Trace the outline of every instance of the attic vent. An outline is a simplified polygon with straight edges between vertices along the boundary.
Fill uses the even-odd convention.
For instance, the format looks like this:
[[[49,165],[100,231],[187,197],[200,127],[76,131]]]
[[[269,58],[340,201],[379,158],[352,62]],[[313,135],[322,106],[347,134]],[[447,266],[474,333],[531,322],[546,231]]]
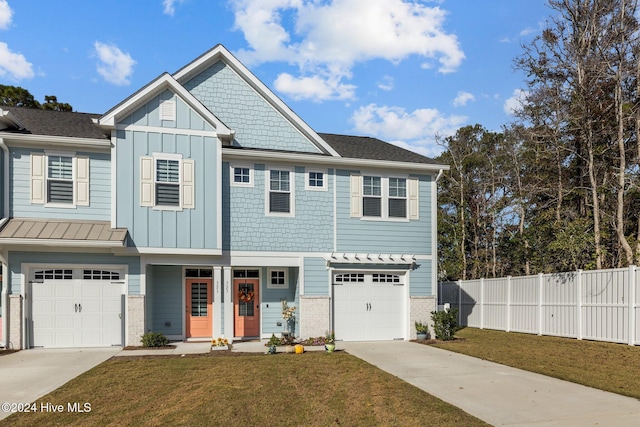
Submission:
[[[160,120],[165,120],[176,121],[176,105],[175,101],[162,101],[160,104]]]

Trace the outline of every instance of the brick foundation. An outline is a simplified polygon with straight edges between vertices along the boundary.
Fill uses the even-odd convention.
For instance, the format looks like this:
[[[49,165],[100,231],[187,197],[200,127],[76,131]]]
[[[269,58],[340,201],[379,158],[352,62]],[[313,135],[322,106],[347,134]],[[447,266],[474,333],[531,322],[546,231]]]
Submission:
[[[129,295],[127,298],[126,340],[125,346],[137,346],[141,345],[141,338],[145,331],[145,295]]]
[[[330,331],[330,298],[327,296],[302,296],[300,299],[300,332],[301,338],[305,338],[323,336]]]
[[[410,298],[410,312],[409,321],[410,339],[416,339],[415,321],[427,322],[429,325],[429,335],[432,339],[434,336],[433,323],[431,320],[431,312],[436,310],[436,304],[435,297],[431,296],[427,297],[415,296]]]

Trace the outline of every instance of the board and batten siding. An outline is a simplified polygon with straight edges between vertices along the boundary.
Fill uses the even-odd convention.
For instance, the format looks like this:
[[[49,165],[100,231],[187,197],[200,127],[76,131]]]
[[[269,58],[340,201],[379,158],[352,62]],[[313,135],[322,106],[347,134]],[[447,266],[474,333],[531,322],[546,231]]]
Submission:
[[[147,266],[147,284],[146,284],[148,315],[148,327],[154,332],[160,332],[166,335],[182,335],[183,331],[183,322],[185,315],[185,311],[183,306],[184,296],[182,266]],[[214,322],[220,321],[216,315]]]
[[[304,296],[329,296],[329,271],[327,267],[327,261],[323,258],[316,258],[304,257]]]
[[[140,260],[138,257],[116,256],[106,253],[80,253],[50,252],[29,252],[13,251],[9,253],[9,269],[11,277],[9,284],[9,293],[19,293],[21,286],[21,264],[25,263],[34,264],[43,264],[62,265],[66,264],[95,266],[98,265],[126,265],[128,268],[127,274],[128,288],[128,295],[140,295]]]
[[[264,164],[253,164],[254,187],[242,187],[230,186],[230,166],[228,162],[223,162],[223,249],[242,251],[280,251],[284,252],[317,251],[331,251],[333,244],[333,175],[331,170],[327,173],[328,187],[327,191],[305,190],[305,167],[295,167],[294,174],[295,183],[294,188],[294,217],[270,216],[266,214],[266,192],[265,185],[268,185],[267,168]],[[269,165],[273,170],[278,166]]]
[[[118,130],[117,135],[117,205],[116,222],[118,227],[126,227],[135,245],[139,247],[201,249],[218,249],[217,229],[220,219],[217,197],[217,184],[219,167],[217,162],[220,143],[218,138],[174,133],[162,133]],[[155,153],[181,154],[183,159],[193,159],[195,171],[195,209],[164,210],[140,206],[140,158]]]
[[[215,129],[209,124],[196,112],[192,109],[179,97],[169,90],[165,90],[164,92],[158,95],[128,116],[119,121],[119,125],[130,125],[156,127],[161,127],[171,129],[182,129],[208,131],[215,132]],[[160,103],[164,101],[171,101],[175,102],[175,120],[161,120],[160,113]]]
[[[352,173],[360,173],[360,171],[337,170],[336,176],[337,184],[337,252],[355,253],[416,254],[430,255],[432,251],[432,224],[431,199],[432,177],[428,175],[408,175],[413,178],[417,177],[419,181],[419,219],[408,221],[389,221],[373,219],[351,217],[351,204],[350,191],[351,181],[350,177]]]
[[[31,153],[43,154],[45,150],[37,149],[11,147],[10,190],[10,216],[20,218],[72,219],[77,220],[110,220],[111,192],[111,169],[110,154],[104,153],[76,151],[74,155],[89,157],[89,206],[61,207],[55,207],[31,203],[30,193],[31,171]]]
[[[315,153],[320,153],[319,149],[296,129],[292,124],[225,63],[221,61],[216,63],[182,85],[224,123],[236,132],[234,144],[244,147],[282,150]]]

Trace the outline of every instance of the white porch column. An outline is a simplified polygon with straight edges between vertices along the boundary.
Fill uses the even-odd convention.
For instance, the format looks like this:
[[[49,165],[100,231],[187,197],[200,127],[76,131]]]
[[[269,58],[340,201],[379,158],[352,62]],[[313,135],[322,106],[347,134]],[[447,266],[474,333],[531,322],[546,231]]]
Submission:
[[[227,339],[233,339],[234,335],[234,298],[232,286],[232,274],[231,267],[223,267],[223,277],[222,279],[224,296],[224,334]]]
[[[213,326],[212,324],[213,336],[215,338],[222,336],[222,321],[223,323],[222,314],[222,276],[222,268],[219,266],[213,266],[213,314],[212,318]]]

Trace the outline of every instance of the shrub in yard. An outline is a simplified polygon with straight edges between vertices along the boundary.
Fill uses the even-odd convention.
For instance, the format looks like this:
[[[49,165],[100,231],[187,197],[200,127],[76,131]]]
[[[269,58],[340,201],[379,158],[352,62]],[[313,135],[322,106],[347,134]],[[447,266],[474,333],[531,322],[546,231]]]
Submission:
[[[434,329],[436,338],[443,340],[452,340],[456,331],[458,330],[457,319],[458,309],[458,308],[441,311],[435,311],[431,312],[431,318],[434,323]]]
[[[142,336],[141,340],[144,347],[163,347],[169,345],[169,341],[162,333],[158,332],[147,332]]]

